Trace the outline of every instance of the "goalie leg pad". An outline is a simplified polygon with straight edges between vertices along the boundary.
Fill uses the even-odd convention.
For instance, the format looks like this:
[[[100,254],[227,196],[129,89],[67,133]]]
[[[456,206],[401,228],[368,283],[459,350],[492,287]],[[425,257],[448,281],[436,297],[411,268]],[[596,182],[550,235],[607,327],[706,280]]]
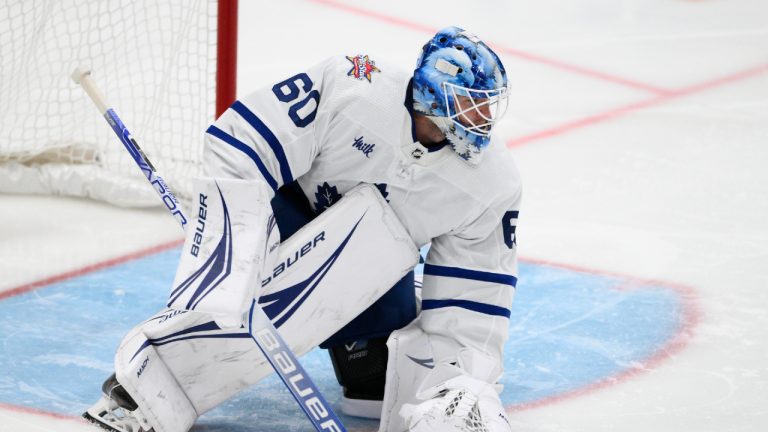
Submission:
[[[268,187],[262,182],[249,180],[198,178],[193,180],[196,199],[196,210],[188,226],[184,245],[167,307],[182,310],[192,310],[208,313],[216,317],[220,325],[236,328],[240,326],[254,296],[258,295],[258,282],[262,267],[270,265],[266,261],[270,251],[276,249],[279,242],[279,231],[275,229],[275,222],[271,207]]]
[[[417,312],[416,297],[414,283],[414,272],[412,271],[407,274],[371,306],[320,345],[324,349],[363,339],[370,339],[384,337],[385,339],[395,330],[403,328],[416,318]]]
[[[126,337],[118,350],[115,362],[115,367],[117,380],[128,393],[138,407],[138,411],[141,415],[136,416],[145,431],[152,429],[156,432],[185,432],[190,429],[198,415],[185,393],[154,347],[148,344],[146,336],[137,328]],[[137,355],[129,357],[125,354],[135,351]]]
[[[265,272],[262,278],[263,293],[258,302],[286,338],[293,334],[306,333],[307,326],[311,325],[314,332],[329,337],[369,307],[418,264],[419,252],[407,232],[375,186],[365,184],[352,189],[342,199],[297,232],[281,245],[276,262],[271,272]],[[300,311],[306,320],[293,319],[293,315]],[[321,340],[308,347],[301,346],[308,350],[319,344]],[[311,298],[311,304],[304,303]]]
[[[341,200],[280,245],[276,252],[277,260],[262,281],[262,294],[259,303],[295,354],[302,355],[318,345],[370,306],[418,263],[418,251],[406,231],[374,186],[361,186],[351,191]],[[146,367],[160,363],[170,372],[165,385],[171,386],[173,377],[182,392],[164,393],[167,398],[179,401],[157,401],[163,406],[181,406],[179,425],[186,425],[194,417],[212,409],[239,391],[257,382],[272,373],[272,369],[244,328],[228,329],[218,325],[211,315],[192,311],[166,310],[152,317],[137,327],[120,346],[116,360],[119,379],[147,416],[155,412],[158,418],[165,415],[145,405],[153,405],[152,392],[160,389],[144,379],[147,369],[136,377],[144,360],[143,352],[151,348],[153,353]],[[162,362],[153,361],[155,352]],[[188,402],[192,409],[183,408]]]

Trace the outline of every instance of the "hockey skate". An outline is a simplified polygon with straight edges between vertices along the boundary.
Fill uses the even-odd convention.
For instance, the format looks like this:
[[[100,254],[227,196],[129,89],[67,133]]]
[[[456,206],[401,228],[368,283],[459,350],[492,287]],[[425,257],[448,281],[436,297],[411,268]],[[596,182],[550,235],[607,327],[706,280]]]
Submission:
[[[155,432],[147,423],[137,405],[131,397],[117,380],[114,373],[103,383],[102,388],[103,396],[81,416],[93,424],[105,430],[113,432]]]

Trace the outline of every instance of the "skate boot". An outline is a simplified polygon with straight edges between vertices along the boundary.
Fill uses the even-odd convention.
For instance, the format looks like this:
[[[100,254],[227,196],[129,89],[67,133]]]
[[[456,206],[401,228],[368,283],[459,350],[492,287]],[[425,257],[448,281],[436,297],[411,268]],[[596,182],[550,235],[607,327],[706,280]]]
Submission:
[[[81,416],[88,421],[105,430],[113,432],[154,432],[132,398],[117,380],[113,373],[102,385],[103,396]]]
[[[380,419],[386,374],[387,356],[386,337],[367,340],[361,340],[329,348],[332,362],[339,383],[343,388],[343,395],[341,403],[341,411],[350,416],[374,419]]]

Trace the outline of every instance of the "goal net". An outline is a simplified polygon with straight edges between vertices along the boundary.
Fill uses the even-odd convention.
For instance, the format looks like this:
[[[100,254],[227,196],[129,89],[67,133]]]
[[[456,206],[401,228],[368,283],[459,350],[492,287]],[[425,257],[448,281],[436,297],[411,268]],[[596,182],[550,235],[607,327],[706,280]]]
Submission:
[[[151,187],[83,90],[69,79],[75,66],[84,65],[92,69],[92,76],[144,151],[176,194],[183,198],[189,195],[188,179],[199,174],[204,129],[215,118],[217,97],[221,108],[234,99],[234,61],[236,49],[236,0],[10,0],[0,5],[0,193],[51,194],[87,197],[125,206],[149,206],[161,204]]]

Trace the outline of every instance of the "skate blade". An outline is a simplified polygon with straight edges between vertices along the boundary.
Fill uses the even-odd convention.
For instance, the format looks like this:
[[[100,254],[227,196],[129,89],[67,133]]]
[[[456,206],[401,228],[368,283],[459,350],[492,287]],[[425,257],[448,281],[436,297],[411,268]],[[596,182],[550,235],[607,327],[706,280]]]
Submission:
[[[82,415],[83,418],[95,426],[107,431],[112,432],[121,432],[117,429],[113,428],[102,422],[98,418],[94,417],[86,411]]]

